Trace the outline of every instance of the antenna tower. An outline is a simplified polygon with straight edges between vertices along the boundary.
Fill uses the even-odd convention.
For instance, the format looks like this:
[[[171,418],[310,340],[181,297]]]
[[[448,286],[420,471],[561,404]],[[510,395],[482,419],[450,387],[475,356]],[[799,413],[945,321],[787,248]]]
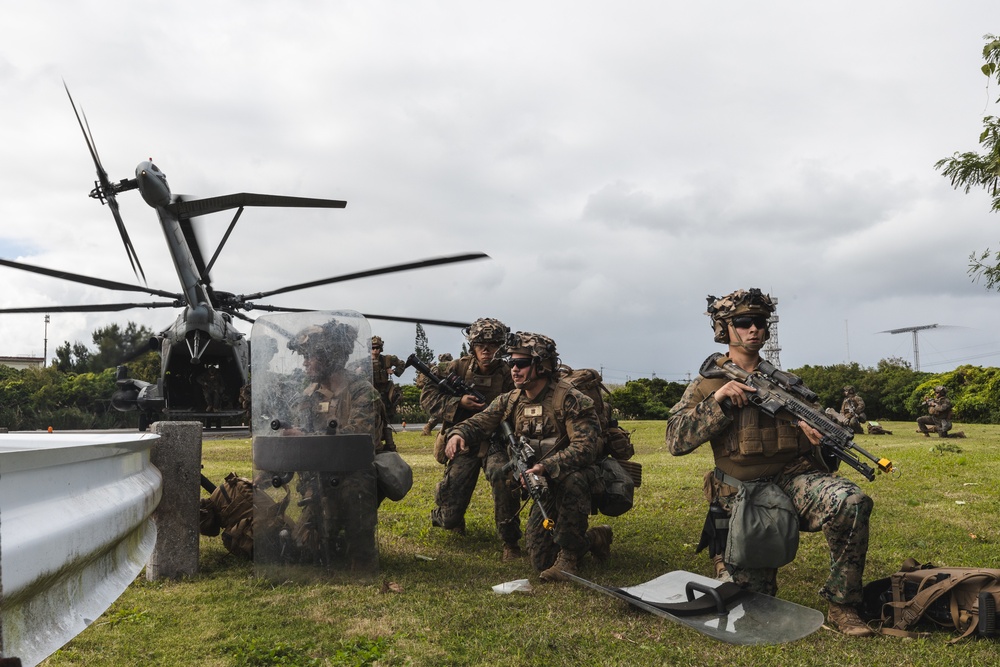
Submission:
[[[920,371],[918,337],[918,332],[924,330],[936,328],[940,325],[937,324],[932,324],[920,326],[907,327],[883,331],[878,333],[898,334],[903,333],[912,332],[914,363],[914,371]]]
[[[768,320],[768,329],[769,335],[761,350],[763,357],[777,368],[781,369],[780,356],[780,346],[778,336],[778,323],[779,319],[777,312],[778,298],[771,298],[776,310],[770,316]]]

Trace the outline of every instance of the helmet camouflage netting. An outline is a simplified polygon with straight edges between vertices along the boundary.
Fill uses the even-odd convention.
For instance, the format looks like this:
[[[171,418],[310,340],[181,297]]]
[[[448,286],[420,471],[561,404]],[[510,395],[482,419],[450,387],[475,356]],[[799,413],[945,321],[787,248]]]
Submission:
[[[707,296],[708,308],[706,314],[710,316],[715,336],[714,340],[719,343],[728,343],[729,339],[727,322],[733,318],[742,315],[757,315],[769,317],[773,314],[775,307],[771,297],[756,287],[748,290],[739,289],[723,297]]]
[[[334,319],[321,325],[310,325],[301,330],[292,338],[288,342],[287,347],[294,352],[307,356],[316,356],[328,360],[328,365],[333,368],[344,364],[353,351],[359,330],[353,326]]]
[[[554,340],[544,335],[528,332],[516,332],[509,335],[506,342],[505,354],[526,354],[537,360],[540,367],[549,372],[554,372],[558,365],[558,357]]]
[[[493,343],[499,345],[504,345],[510,330],[504,323],[497,319],[489,318],[479,318],[463,331],[468,343],[472,345],[479,343]]]

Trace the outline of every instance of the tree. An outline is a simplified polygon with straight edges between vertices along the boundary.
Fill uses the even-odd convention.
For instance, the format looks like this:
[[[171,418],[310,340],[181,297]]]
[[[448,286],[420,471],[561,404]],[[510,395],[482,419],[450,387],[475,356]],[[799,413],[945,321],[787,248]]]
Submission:
[[[428,338],[421,324],[417,322],[416,326],[415,343],[415,355],[423,362],[429,366],[433,366],[435,359],[434,351],[429,347]]]
[[[981,154],[974,152],[955,153],[952,157],[939,160],[934,166],[950,179],[953,187],[968,193],[973,187],[986,189],[992,199],[992,210],[1000,213],[1000,118],[991,115],[983,118],[984,127],[978,139],[985,152]],[[1000,250],[991,257],[991,251],[987,249],[983,252],[970,255],[969,273],[975,278],[984,277],[988,289],[1000,288]],[[990,79],[986,88],[995,79],[1000,86],[1000,37],[988,34],[983,37],[987,42],[983,49],[984,64],[980,70]],[[995,101],[1000,103],[1000,97]]]
[[[53,360],[53,365],[60,371],[70,373],[98,373],[149,353],[149,341],[153,334],[152,329],[129,322],[123,331],[116,323],[93,331],[92,339],[96,349],[92,350],[79,342],[72,343],[66,342],[56,349],[56,356]]]

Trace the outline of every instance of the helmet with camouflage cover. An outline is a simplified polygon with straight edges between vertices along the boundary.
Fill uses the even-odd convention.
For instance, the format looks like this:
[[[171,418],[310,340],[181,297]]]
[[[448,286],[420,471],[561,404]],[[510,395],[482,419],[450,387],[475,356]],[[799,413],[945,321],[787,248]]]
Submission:
[[[544,335],[528,332],[516,332],[508,335],[505,347],[504,354],[508,355],[515,354],[523,354],[531,356],[541,373],[553,373],[559,365],[559,361],[554,340]]]
[[[707,296],[708,308],[706,314],[711,316],[715,342],[726,344],[730,342],[728,325],[732,318],[744,315],[769,317],[773,314],[775,307],[771,297],[756,287],[748,290],[739,289],[723,297]],[[769,332],[764,330],[764,341],[769,337]]]
[[[943,385],[938,385],[934,387],[934,393],[939,396],[947,396],[947,388]]]
[[[438,359],[439,363],[449,362],[453,360],[453,355],[450,353],[443,353],[438,355]]]
[[[384,342],[382,338],[376,335],[371,337],[371,348],[384,348]]]
[[[320,360],[322,371],[327,374],[344,367],[354,348],[358,333],[355,327],[334,319],[321,325],[310,325],[304,328],[288,341],[287,346],[290,350],[303,356]]]
[[[856,392],[855,388],[851,385],[847,385],[843,387],[843,391],[844,395],[848,396],[850,395],[854,395]]]
[[[492,343],[501,346],[505,344],[510,330],[506,325],[499,320],[491,318],[479,318],[463,331],[468,343],[472,345],[486,343]]]

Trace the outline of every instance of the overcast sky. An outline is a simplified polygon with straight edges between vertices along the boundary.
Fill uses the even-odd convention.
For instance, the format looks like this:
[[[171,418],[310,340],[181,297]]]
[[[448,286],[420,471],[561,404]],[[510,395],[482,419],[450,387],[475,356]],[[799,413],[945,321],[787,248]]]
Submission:
[[[316,288],[273,298],[279,305],[468,321],[484,316],[554,337],[564,363],[602,368],[609,383],[650,376],[683,381],[714,351],[705,298],[756,285],[779,299],[780,362],[786,368],[854,361],[868,367],[894,355],[914,362],[913,337],[878,331],[935,324],[942,328],[919,333],[920,368],[939,373],[965,363],[1000,367],[1000,298],[967,275],[969,254],[998,246],[1000,222],[984,192],[955,192],[933,164],[957,151],[977,150],[983,115],[996,115],[999,92],[980,71],[983,34],[1000,32],[996,1],[686,2],[261,2],[49,2],[4,2],[0,27],[0,257],[119,281],[136,283],[108,209],[87,197],[95,172],[61,81],[85,113],[110,179],[132,178],[136,163],[151,157],[166,174],[173,192],[201,196],[251,192],[346,199],[346,210],[246,210],[212,273],[215,289],[246,293],[438,255],[483,250],[490,260]],[[144,300],[141,295],[100,290],[1,267],[0,307]],[[178,289],[155,212],[130,191],[118,200],[151,288]],[[159,331],[176,316],[166,309],[102,315],[51,314],[47,357],[65,340],[87,342],[97,327],[131,319]],[[42,355],[45,335],[42,315],[0,315],[0,355]],[[414,325],[371,322],[389,352],[404,357],[413,349]],[[198,219],[206,254],[214,250],[231,217],[225,213]],[[462,339],[457,330],[426,327],[434,352],[458,352]]]

